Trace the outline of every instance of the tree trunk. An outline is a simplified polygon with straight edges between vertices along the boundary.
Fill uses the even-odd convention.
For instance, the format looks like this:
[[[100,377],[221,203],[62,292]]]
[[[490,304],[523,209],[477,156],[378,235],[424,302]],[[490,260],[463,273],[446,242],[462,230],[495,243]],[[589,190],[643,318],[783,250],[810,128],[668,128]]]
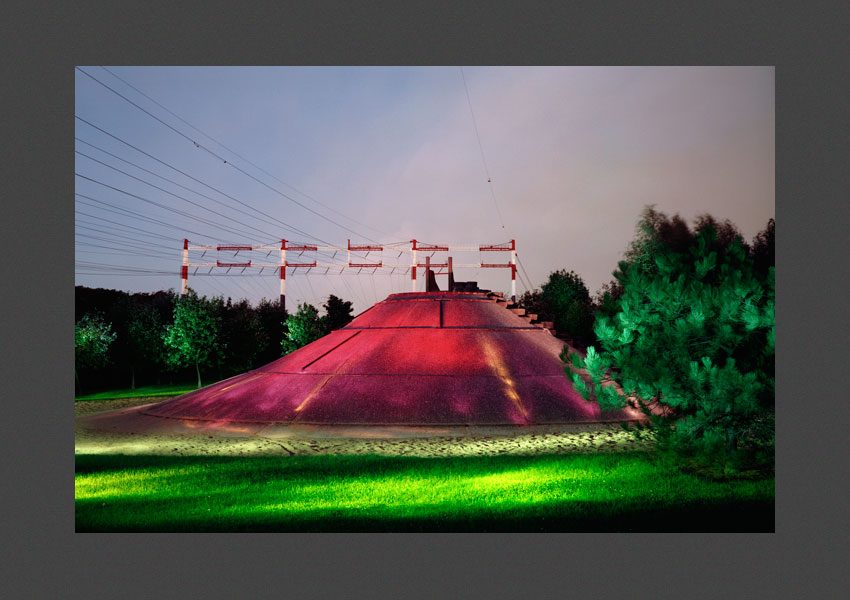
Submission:
[[[733,395],[731,403],[730,420],[731,422],[726,424],[726,432],[727,436],[726,441],[726,454],[724,462],[724,474],[728,475],[731,470],[727,463],[731,460],[734,460],[737,447],[736,433],[735,428],[735,398]]]
[[[135,371],[133,366],[131,366],[131,384],[130,388],[131,390],[135,390]]]
[[[75,377],[75,381],[77,393],[79,395],[81,395],[82,391],[81,385],[77,369],[75,365],[74,373]]]
[[[197,380],[197,386],[199,389],[202,385],[201,381],[201,377],[198,364],[196,361],[195,366],[196,366]]]

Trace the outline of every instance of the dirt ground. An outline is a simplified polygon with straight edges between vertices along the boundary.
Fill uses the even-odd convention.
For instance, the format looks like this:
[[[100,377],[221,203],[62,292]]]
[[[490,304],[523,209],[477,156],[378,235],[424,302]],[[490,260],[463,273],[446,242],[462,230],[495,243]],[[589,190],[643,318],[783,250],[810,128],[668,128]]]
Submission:
[[[99,412],[123,409],[132,414],[130,408],[159,401],[163,398],[138,398],[109,401],[75,403],[75,452],[82,454],[223,455],[240,456],[257,455],[369,454],[418,456],[422,457],[549,454],[615,452],[651,449],[651,440],[638,438],[617,424],[593,424],[511,428],[402,428],[255,426],[208,429],[203,426],[176,424],[145,432],[133,431],[126,427],[108,428],[97,422]]]

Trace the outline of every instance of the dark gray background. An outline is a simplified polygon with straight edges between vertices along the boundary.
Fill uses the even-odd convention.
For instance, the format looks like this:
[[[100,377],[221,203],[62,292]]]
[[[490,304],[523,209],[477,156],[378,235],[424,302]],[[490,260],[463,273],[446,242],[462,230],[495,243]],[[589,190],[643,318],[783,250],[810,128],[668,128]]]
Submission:
[[[7,2],[0,37],[4,60],[2,128],[4,181],[2,239],[8,254],[2,264],[4,310],[0,311],[4,413],[3,580],[7,598],[90,597],[423,597],[546,598],[550,597],[763,598],[781,592],[793,597],[844,597],[849,587],[846,563],[848,413],[836,376],[846,372],[848,273],[848,154],[847,17],[836,2],[806,4],[806,9],[781,10],[768,3],[677,4],[608,2],[570,9],[548,4],[432,3],[401,7],[383,2],[364,12],[345,3],[230,3],[182,2],[179,9],[166,2],[62,4]],[[593,535],[589,534],[365,535],[102,535],[73,533],[72,337],[73,315],[73,65],[95,64],[355,64],[775,65],[778,252],[777,493],[776,534]]]

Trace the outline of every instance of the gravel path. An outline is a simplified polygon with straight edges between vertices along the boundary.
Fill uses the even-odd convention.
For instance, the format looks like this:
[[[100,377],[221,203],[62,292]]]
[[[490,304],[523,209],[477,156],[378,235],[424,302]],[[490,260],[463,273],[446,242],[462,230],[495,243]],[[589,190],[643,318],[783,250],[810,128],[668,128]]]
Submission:
[[[261,432],[255,435],[232,437],[201,432],[197,435],[175,434],[148,434],[89,430],[78,422],[75,431],[75,448],[77,454],[146,454],[179,456],[192,455],[219,455],[226,456],[271,455],[367,454],[418,456],[422,457],[512,455],[616,452],[651,449],[651,441],[638,439],[617,424],[595,424],[545,428],[532,431],[520,430],[516,435],[495,434],[491,431],[460,435],[438,435],[429,437],[345,438],[305,434],[294,436],[276,435],[263,436]],[[162,398],[135,399],[74,403],[77,416],[147,404]]]
[[[112,400],[96,401],[81,401],[75,402],[75,416],[91,414],[98,412],[110,411],[125,408],[147,404],[168,399],[167,397],[146,397],[142,398],[133,398]]]

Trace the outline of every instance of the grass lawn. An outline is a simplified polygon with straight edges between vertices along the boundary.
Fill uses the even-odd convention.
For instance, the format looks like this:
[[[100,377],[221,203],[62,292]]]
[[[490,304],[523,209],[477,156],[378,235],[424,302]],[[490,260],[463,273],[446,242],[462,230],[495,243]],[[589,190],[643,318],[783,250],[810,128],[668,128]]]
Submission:
[[[774,531],[774,479],[726,482],[710,481],[656,465],[648,455],[634,452],[614,454],[430,458],[336,455],[282,457],[253,457],[77,455],[75,483],[76,531],[695,531]]]
[[[123,399],[147,397],[163,397],[180,395],[197,389],[196,384],[170,384],[168,385],[159,385],[143,386],[132,389],[122,389],[105,391],[76,397],[74,401],[97,401]]]

